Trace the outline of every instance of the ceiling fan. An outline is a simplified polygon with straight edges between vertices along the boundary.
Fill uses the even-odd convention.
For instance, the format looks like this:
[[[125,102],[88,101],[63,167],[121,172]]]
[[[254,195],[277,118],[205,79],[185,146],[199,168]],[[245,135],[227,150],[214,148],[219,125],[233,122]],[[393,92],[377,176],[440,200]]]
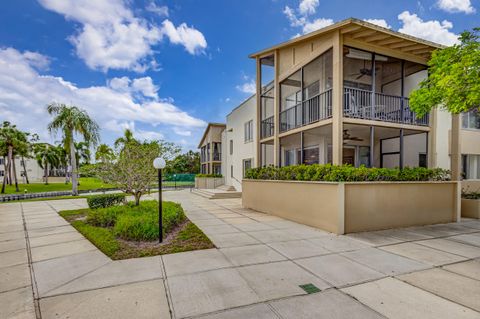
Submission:
[[[363,139],[358,137],[353,136],[353,138],[350,134],[346,128],[344,131],[343,129],[343,141],[363,141]]]
[[[359,69],[359,72],[357,73],[349,74],[349,76],[357,76],[355,79],[357,80],[363,77],[364,76],[372,76],[372,70],[367,68],[366,65],[366,60],[364,60],[364,67]],[[379,70],[378,66],[375,70],[376,72]]]

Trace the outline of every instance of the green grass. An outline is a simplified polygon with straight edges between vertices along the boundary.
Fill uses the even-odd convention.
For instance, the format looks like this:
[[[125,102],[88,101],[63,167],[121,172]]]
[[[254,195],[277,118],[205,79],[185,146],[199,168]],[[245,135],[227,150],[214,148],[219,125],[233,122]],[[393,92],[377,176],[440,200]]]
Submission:
[[[7,185],[6,187],[5,194],[23,194],[26,189],[28,193],[49,192],[54,191],[70,191],[72,188],[71,182],[67,184],[63,183],[51,183],[47,184],[41,183],[33,183],[29,184],[19,184],[19,188],[20,192],[15,192],[15,185]],[[79,190],[88,190],[106,188],[112,188],[115,186],[103,183],[100,179],[94,178],[88,178],[84,177],[79,179],[80,184],[78,187]]]
[[[131,204],[98,209],[79,209],[59,212],[59,214],[103,252],[113,259],[122,259],[173,253],[201,249],[213,248],[214,246],[205,234],[185,216],[182,207],[178,204],[171,202],[163,202],[163,215],[164,243],[159,245],[157,241],[159,232],[158,223],[157,201],[143,201],[139,207]]]

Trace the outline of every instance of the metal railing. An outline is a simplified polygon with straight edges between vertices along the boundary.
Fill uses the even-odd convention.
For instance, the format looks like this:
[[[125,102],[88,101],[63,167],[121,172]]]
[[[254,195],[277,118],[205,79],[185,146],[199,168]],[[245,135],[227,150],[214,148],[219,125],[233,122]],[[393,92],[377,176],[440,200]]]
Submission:
[[[266,138],[270,137],[274,135],[274,116],[271,116],[261,121],[261,138]]]
[[[219,152],[214,152],[213,155],[213,161],[221,161],[221,153]]]
[[[280,132],[284,132],[295,128],[310,124],[332,116],[332,90],[329,89],[298,104],[284,111],[280,112]]]
[[[428,114],[420,118],[417,118],[415,113],[409,108],[409,99],[405,97],[391,95],[380,93],[374,93],[370,91],[344,87],[344,93],[343,108],[345,117],[375,120],[381,121],[425,126],[429,124],[429,119]]]

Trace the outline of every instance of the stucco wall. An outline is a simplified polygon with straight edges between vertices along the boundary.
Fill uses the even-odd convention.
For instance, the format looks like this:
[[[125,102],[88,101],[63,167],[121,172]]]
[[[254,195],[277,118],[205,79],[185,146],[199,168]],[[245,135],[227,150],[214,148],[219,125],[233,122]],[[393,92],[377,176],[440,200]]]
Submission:
[[[290,220],[322,229],[332,232],[337,233],[339,229],[339,201],[337,200],[339,196],[337,183],[300,182],[290,181],[268,181],[244,180],[242,198],[243,207],[270,214]]]
[[[345,233],[422,225],[452,222],[456,220],[456,208],[458,195],[456,182],[384,182],[380,183],[346,183],[345,188]]]
[[[224,185],[224,178],[222,177],[218,178],[202,177],[195,177],[195,188],[204,189],[213,189],[219,186]]]
[[[452,222],[457,220],[460,216],[460,189],[457,182],[388,182],[342,183],[279,181],[244,180],[243,185],[242,203],[244,207],[281,217],[290,220],[339,234],[366,231],[379,230],[393,228]]]
[[[480,200],[470,199],[462,199],[461,202],[461,213],[462,217],[473,218],[480,218]]]
[[[222,162],[223,166],[223,174],[225,178],[225,184],[233,186],[239,191],[242,191],[242,186],[241,181],[243,177],[243,160],[252,159],[252,166],[255,166],[256,150],[256,100],[255,95],[248,99],[230,113],[227,117],[227,122],[223,140],[224,140],[225,148],[223,148]],[[249,142],[245,142],[244,133],[244,124],[253,119],[253,140]],[[233,140],[233,155],[230,154],[230,140]],[[233,166],[233,176],[232,178],[231,169],[232,164]]]

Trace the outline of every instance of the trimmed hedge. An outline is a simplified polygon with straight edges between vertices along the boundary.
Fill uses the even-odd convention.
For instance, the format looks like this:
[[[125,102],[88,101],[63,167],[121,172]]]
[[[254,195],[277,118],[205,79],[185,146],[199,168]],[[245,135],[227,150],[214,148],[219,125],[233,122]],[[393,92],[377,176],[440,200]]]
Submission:
[[[126,199],[125,201],[126,194],[122,193],[115,193],[111,194],[93,195],[87,198],[87,201],[89,208],[93,209],[100,208],[104,208],[116,205],[125,203]]]
[[[268,167],[254,168],[247,170],[245,179],[272,180],[285,180],[308,181],[347,182],[382,181],[443,181],[450,180],[450,171],[438,168],[430,169],[420,167],[399,169],[379,168],[369,168],[362,166],[357,168],[350,165],[337,165],[325,164],[323,165],[317,164],[311,165],[297,165],[281,167],[276,167],[270,166]]]
[[[203,178],[220,178],[224,176],[221,174],[198,174],[194,177]]]

